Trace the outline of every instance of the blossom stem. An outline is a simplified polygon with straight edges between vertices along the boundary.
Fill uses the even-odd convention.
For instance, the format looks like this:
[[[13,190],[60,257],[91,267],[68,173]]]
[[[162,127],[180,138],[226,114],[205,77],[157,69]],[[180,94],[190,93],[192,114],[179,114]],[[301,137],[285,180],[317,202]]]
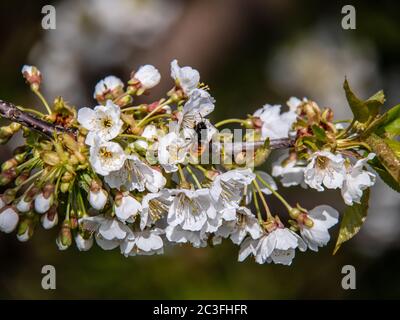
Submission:
[[[369,145],[363,142],[359,141],[349,141],[343,140],[341,141],[337,141],[337,147],[340,149],[345,149],[357,147],[362,147],[368,150],[369,151],[371,151],[371,149]]]
[[[161,115],[157,115],[147,119],[144,121],[143,122],[141,125],[145,125],[150,122],[160,118],[165,118],[173,116],[170,114],[159,114]],[[139,127],[139,124],[138,125]]]
[[[17,167],[16,169],[19,171],[21,171],[27,167],[33,167],[37,165],[40,160],[40,158],[38,157],[34,157],[30,159],[18,166]]]
[[[142,119],[140,121],[137,125],[139,127],[146,123],[146,120],[150,118],[159,111],[167,104],[172,102],[172,100],[170,97],[168,100],[164,101],[164,102],[159,104],[154,110],[149,113]]]
[[[217,128],[224,125],[234,123],[238,123],[242,124],[246,122],[246,120],[240,119],[225,119],[227,120],[223,120],[215,124],[215,128],[216,126]]]
[[[130,138],[140,140],[148,141],[150,140],[146,138],[138,135],[128,134],[120,134],[119,137]]]
[[[44,114],[41,112],[37,110],[29,108],[25,108],[21,106],[17,106],[17,108],[25,112],[33,113],[34,114],[40,117],[44,117]]]
[[[16,190],[18,190],[25,185],[31,182],[41,175],[43,173],[44,169],[42,169],[31,176],[26,180],[20,183],[16,188]]]
[[[134,106],[121,109],[122,112],[133,111],[137,111],[143,109],[143,106],[145,105],[140,105],[138,106]]]
[[[273,217],[270,210],[268,205],[262,192],[258,184],[255,180],[253,180],[253,184],[256,189],[266,211],[268,221],[269,220],[273,218]]]
[[[256,174],[257,178],[264,186],[270,190],[275,197],[279,199],[289,212],[293,209],[292,208],[288,202],[275,190],[273,189],[271,185],[266,182],[259,174]]]
[[[257,194],[255,190],[252,191],[253,194],[254,202],[256,210],[258,221],[260,225],[263,223],[263,220],[261,212],[258,201],[257,196]]]
[[[198,188],[200,189],[202,188],[201,184],[196,176],[189,165],[185,167],[187,171],[188,171],[195,182]]]
[[[183,170],[180,164],[178,164],[178,170],[181,181],[182,182],[186,182],[186,178],[184,174]]]
[[[52,114],[52,111],[48,103],[44,97],[40,92],[40,91],[36,89],[32,89],[32,90],[41,101],[45,107],[48,113],[48,114]]]

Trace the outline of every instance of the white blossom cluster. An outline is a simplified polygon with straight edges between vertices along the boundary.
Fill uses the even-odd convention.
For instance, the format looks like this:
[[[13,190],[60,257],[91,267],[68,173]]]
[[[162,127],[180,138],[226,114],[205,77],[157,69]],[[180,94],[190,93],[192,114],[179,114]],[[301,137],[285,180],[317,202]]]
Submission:
[[[57,243],[60,250],[66,250],[70,244],[66,238],[71,228],[75,228],[74,237],[78,250],[89,251],[94,241],[104,250],[119,248],[124,256],[161,254],[168,244],[189,244],[196,248],[219,244],[224,238],[239,246],[239,262],[252,255],[257,263],[291,264],[297,249],[316,251],[330,241],[329,229],[338,223],[339,213],[330,206],[320,205],[309,211],[297,205],[292,207],[278,192],[277,184],[270,175],[249,165],[235,162],[228,164],[199,164],[194,160],[204,152],[204,147],[220,140],[219,124],[213,124],[207,118],[214,109],[215,100],[200,81],[199,71],[187,66],[181,68],[175,59],[171,64],[171,76],[176,84],[168,94],[169,98],[144,106],[132,106],[131,95],[141,95],[157,85],[161,79],[160,73],[153,65],[144,65],[132,74],[127,86],[115,76],[108,76],[97,84],[93,95],[98,103],[94,108],[79,108],[76,118],[79,136],[83,138],[81,147],[69,147],[74,156],[87,157],[88,165],[76,164],[76,174],[79,184],[74,188],[75,181],[70,169],[63,171],[65,163],[54,160],[54,153],[42,152],[44,162],[50,165],[49,180],[58,172],[64,172],[55,186],[49,182],[42,188],[28,188],[29,192],[15,200],[0,196],[0,230],[9,233],[17,228],[21,214],[33,212],[38,215],[44,228],[48,229],[57,225],[59,216],[55,213],[60,180],[67,185],[63,193],[68,193],[67,208],[73,205],[71,199],[77,200],[78,219],[74,223],[68,210]],[[363,158],[358,151],[347,155],[339,150],[326,149],[293,151],[273,166],[272,175],[280,178],[283,187],[299,185],[321,191],[340,188],[345,203],[350,206],[360,202],[364,191],[375,183],[375,175],[364,169],[366,164],[376,156],[371,152]],[[328,131],[336,133],[336,128],[331,126],[329,111],[319,115],[319,109],[313,102],[292,98],[287,102],[288,111],[282,113],[279,105],[265,105],[240,123],[255,130],[245,138],[253,142],[268,141],[311,135],[305,122],[321,118]],[[271,196],[278,197],[288,212],[289,218],[286,223],[283,217],[269,211],[268,203]],[[265,161],[270,150],[264,145],[252,155]],[[27,241],[33,231],[28,227],[17,234],[20,241]],[[29,79],[32,68],[24,67],[24,77]],[[224,147],[217,147],[213,152],[224,153]]]

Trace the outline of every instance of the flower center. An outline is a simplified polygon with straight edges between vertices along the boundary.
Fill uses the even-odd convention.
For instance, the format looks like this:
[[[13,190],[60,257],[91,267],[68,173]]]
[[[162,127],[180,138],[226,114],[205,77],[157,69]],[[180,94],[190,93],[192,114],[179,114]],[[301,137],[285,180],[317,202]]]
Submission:
[[[317,157],[316,165],[319,166],[317,167],[323,170],[327,168],[329,164],[329,159],[325,157]]]
[[[99,151],[100,152],[100,156],[103,158],[110,159],[108,158],[112,158],[112,152],[108,150],[106,149],[108,148],[102,147],[101,147]]]
[[[113,122],[112,119],[108,118],[104,118],[102,121],[102,126],[105,128],[109,128],[113,126]]]
[[[158,220],[167,213],[169,209],[168,205],[164,203],[158,199],[153,199],[149,201],[149,213],[153,221],[157,221]]]

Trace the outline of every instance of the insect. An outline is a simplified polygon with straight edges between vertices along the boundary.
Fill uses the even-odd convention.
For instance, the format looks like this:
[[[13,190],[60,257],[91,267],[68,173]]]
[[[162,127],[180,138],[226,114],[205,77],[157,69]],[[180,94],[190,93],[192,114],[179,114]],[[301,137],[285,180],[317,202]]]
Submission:
[[[202,139],[203,130],[207,130],[207,126],[205,122],[203,121],[200,122],[196,124],[194,129],[197,135],[197,139],[198,147],[201,148],[204,139]]]

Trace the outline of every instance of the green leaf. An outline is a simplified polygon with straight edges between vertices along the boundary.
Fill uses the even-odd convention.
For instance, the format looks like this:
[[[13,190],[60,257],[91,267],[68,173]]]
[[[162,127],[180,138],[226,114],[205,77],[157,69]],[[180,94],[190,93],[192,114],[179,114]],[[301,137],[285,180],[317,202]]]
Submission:
[[[382,134],[386,132],[394,136],[400,135],[400,104],[398,104],[386,112],[382,117],[383,121],[379,123],[379,125],[376,132],[381,135]]]
[[[378,92],[365,101],[358,98],[354,93],[350,87],[346,78],[343,87],[345,91],[346,97],[355,119],[356,120],[362,123],[364,123],[368,121],[370,117],[375,117],[379,112],[380,107],[382,106],[385,100],[384,94],[382,90]]]
[[[400,193],[400,184],[394,180],[394,179],[386,170],[380,163],[377,159],[374,159],[368,162],[369,164],[380,177],[389,187],[396,191]]]
[[[319,141],[324,142],[326,141],[326,134],[324,129],[319,126],[314,124],[313,126],[312,124],[312,129],[315,136]]]
[[[339,233],[333,254],[337,252],[343,243],[349,240],[355,236],[359,231],[366,218],[368,209],[369,193],[370,195],[369,189],[366,189],[361,199],[361,203],[359,204],[356,203],[352,206],[347,206],[343,217],[341,223]]]
[[[371,134],[366,140],[367,144],[371,147],[372,151],[377,155],[377,157],[381,164],[397,183],[400,183],[400,159],[398,156],[398,152],[400,151],[399,144],[393,140],[388,143],[388,141],[382,138],[375,134]]]

